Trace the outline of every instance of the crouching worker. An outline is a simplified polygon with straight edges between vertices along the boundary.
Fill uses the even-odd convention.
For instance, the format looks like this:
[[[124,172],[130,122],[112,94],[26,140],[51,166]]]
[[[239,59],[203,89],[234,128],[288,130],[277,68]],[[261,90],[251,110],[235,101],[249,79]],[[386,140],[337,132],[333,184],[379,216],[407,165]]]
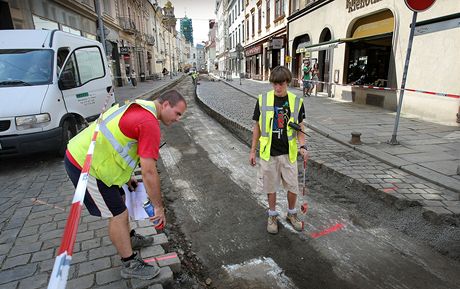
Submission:
[[[276,209],[276,192],[282,183],[287,192],[288,207],[287,220],[295,230],[302,231],[302,223],[297,216],[296,206],[297,196],[299,191],[297,159],[298,149],[304,160],[308,157],[304,138],[288,125],[292,122],[298,124],[303,129],[302,122],[305,117],[303,99],[286,90],[292,78],[291,72],[286,67],[278,66],[273,69],[270,76],[273,90],[259,96],[254,111],[253,117],[254,123],[249,161],[252,166],[256,166],[256,146],[260,143],[259,151],[260,161],[260,175],[262,179],[263,192],[267,194],[269,207],[268,216],[267,231],[272,234],[278,233],[278,213]]]
[[[174,90],[165,93],[154,101],[137,100],[120,107],[114,106],[104,113],[94,151],[93,156],[84,203],[91,215],[109,218],[108,225],[108,234],[122,259],[121,277],[126,278],[153,279],[161,272],[157,266],[152,266],[144,262],[138,254],[133,251],[153,244],[153,238],[141,236],[129,227],[129,215],[124,202],[122,185],[128,183],[131,187],[135,182],[132,172],[140,162],[143,180],[146,191],[155,209],[155,216],[150,221],[159,221],[159,224],[166,223],[165,213],[160,188],[160,181],[156,166],[156,162],[159,156],[159,150],[161,133],[159,121],[167,126],[180,120],[186,108],[186,103],[182,95]],[[64,160],[66,170],[73,184],[77,186],[79,177],[96,124],[92,124],[70,140]]]

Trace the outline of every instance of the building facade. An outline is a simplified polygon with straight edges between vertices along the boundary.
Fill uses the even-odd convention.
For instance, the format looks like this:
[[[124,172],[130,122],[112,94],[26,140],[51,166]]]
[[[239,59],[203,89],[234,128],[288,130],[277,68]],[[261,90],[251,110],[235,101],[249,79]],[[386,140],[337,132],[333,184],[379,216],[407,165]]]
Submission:
[[[358,103],[379,106],[395,112],[400,94],[399,90],[387,90],[367,89],[356,85],[369,85],[390,88],[399,88],[401,84],[413,12],[406,7],[404,1],[383,0],[347,1],[324,0],[310,1],[291,0],[291,7],[298,7],[288,19],[288,54],[293,61],[289,64],[295,78],[301,78],[302,60],[307,58],[319,65],[319,80],[327,83],[317,88],[337,98]],[[431,8],[417,15],[416,33],[413,41],[412,52],[407,78],[406,87],[411,89],[443,93],[460,94],[460,87],[457,82],[460,72],[458,57],[460,33],[459,22],[460,2],[455,0],[435,1]],[[459,106],[459,99],[411,91],[405,91],[402,112],[420,117],[424,119],[446,124],[456,123]]]
[[[245,38],[244,52],[246,68],[246,77],[257,80],[268,80],[269,78],[271,69],[280,65],[285,65],[285,60],[287,44],[287,16],[289,16],[289,1],[283,0],[245,0],[244,40]]]

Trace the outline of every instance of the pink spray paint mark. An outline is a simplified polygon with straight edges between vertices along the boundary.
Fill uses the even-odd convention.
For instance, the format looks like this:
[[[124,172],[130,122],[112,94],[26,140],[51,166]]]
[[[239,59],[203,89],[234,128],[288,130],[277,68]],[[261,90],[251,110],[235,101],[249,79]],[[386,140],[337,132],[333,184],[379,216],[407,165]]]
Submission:
[[[322,236],[326,235],[339,230],[343,228],[344,226],[345,225],[341,223],[337,223],[337,224],[324,230],[320,232],[313,233],[312,232],[310,236],[313,238],[318,238]]]

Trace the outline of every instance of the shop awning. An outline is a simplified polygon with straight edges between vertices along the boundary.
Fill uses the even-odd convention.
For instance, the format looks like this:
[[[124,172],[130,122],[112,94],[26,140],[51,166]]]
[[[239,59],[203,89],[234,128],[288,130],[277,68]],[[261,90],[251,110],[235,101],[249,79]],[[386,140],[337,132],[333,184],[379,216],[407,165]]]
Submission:
[[[305,52],[305,47],[307,47],[311,45],[311,43],[309,42],[303,42],[299,44],[296,50],[296,54],[297,53]]]
[[[384,34],[393,32],[394,28],[394,17],[391,11],[385,9],[385,11],[368,16],[364,18],[358,20],[354,25],[352,34],[352,38],[360,38],[364,37]]]

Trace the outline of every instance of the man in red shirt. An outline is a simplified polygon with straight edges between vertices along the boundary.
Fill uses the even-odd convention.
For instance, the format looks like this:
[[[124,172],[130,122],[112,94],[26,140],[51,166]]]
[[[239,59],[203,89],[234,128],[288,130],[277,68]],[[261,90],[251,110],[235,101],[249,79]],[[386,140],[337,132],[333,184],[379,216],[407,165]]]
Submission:
[[[107,134],[112,135],[108,148],[117,153],[117,148],[111,148],[112,141],[116,144],[127,138],[132,139],[137,145],[137,156],[140,161],[143,181],[148,195],[155,209],[155,216],[149,219],[164,225],[166,221],[160,188],[160,181],[156,166],[159,155],[159,150],[161,135],[159,120],[167,127],[180,119],[186,109],[186,102],[182,95],[174,89],[163,94],[153,102],[146,101],[128,104],[128,108],[122,107],[107,116],[104,114],[104,122],[117,121],[112,115],[117,115],[117,111],[123,112],[116,128],[112,128],[109,132],[100,131],[108,139]],[[123,190],[117,185],[107,185],[111,180],[103,181],[91,175],[90,171],[87,189],[84,200],[85,205],[91,215],[109,218],[109,235],[113,244],[117,249],[122,259],[123,264],[121,274],[123,278],[130,278],[151,279],[158,275],[160,271],[158,267],[147,264],[133,251],[152,244],[154,238],[141,236],[129,228],[129,216],[125,206]],[[70,141],[64,160],[66,170],[72,182],[76,188],[84,160],[81,147],[87,144],[89,132],[82,131]],[[112,155],[107,154],[107,147],[99,147],[97,142],[93,156],[107,155],[107,163],[114,162]],[[128,184],[132,188],[136,182],[133,176]],[[99,169],[107,169],[107,167],[99,164]],[[93,160],[91,168],[97,171]],[[133,144],[127,144],[128,150]],[[91,126],[84,130],[91,130]],[[112,126],[107,125],[106,129]]]

